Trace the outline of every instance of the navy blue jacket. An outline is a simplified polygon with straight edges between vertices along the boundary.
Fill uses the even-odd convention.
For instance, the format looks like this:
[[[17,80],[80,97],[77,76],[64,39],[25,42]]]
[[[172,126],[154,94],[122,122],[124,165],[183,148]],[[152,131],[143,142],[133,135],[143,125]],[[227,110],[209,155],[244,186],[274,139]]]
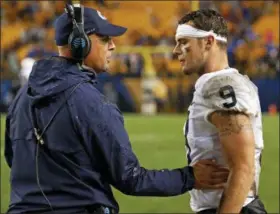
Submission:
[[[86,70],[81,70],[75,61],[70,60],[60,57],[53,57],[39,60],[34,66],[27,85],[20,90],[9,109],[6,122],[5,156],[8,164],[11,168],[11,199],[8,212],[19,213],[30,211],[41,212],[49,210],[51,205],[54,210],[64,211],[65,213],[82,212],[85,207],[97,204],[102,204],[120,210],[112,192],[110,184],[125,194],[137,196],[173,196],[185,193],[193,188],[194,182],[192,168],[188,167],[171,170],[148,170],[142,167],[132,150],[128,135],[124,127],[124,121],[121,113],[116,106],[108,102],[102,94],[95,87],[95,74]],[[38,144],[36,140],[32,124],[30,106],[35,106],[33,117],[41,130],[44,128],[72,90],[79,82],[83,82],[73,93],[58,113],[43,136],[44,144],[40,144],[38,153],[36,153]]]

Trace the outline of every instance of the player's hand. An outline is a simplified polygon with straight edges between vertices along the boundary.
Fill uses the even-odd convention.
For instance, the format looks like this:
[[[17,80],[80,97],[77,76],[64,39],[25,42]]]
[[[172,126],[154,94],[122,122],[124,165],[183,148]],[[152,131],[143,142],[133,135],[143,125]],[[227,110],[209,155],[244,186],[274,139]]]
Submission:
[[[197,189],[222,189],[225,187],[229,173],[228,169],[222,166],[217,165],[214,160],[207,159],[209,160],[200,160],[193,165],[192,165],[194,173],[195,179],[195,184],[194,188]]]

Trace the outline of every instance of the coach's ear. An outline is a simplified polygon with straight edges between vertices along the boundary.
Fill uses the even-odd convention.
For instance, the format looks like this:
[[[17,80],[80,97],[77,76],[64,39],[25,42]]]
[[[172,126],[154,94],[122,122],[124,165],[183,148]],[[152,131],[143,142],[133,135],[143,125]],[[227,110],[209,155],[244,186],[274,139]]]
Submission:
[[[214,37],[211,35],[207,37],[206,36],[205,41],[206,45],[205,46],[206,50],[208,50],[209,51],[213,45],[214,43]]]

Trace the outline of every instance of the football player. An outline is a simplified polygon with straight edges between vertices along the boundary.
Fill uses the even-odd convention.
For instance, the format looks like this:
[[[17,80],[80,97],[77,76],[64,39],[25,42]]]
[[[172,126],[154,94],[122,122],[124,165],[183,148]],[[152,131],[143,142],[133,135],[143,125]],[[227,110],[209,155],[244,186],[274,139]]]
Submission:
[[[186,139],[187,157],[190,166],[201,159],[211,158],[215,159],[217,163],[229,168],[230,173],[226,186],[224,190],[192,190],[190,204],[193,211],[199,213],[266,213],[264,206],[258,196],[259,179],[261,168],[261,154],[263,147],[263,138],[262,129],[261,112],[257,88],[248,77],[241,74],[236,69],[229,67],[227,55],[227,41],[228,33],[227,24],[224,18],[216,11],[209,9],[205,9],[188,13],[179,21],[175,37],[176,41],[176,46],[173,51],[177,56],[181,64],[183,72],[187,75],[197,73],[199,77],[195,84],[195,90],[192,103],[188,109],[188,119],[184,127],[184,134]]]

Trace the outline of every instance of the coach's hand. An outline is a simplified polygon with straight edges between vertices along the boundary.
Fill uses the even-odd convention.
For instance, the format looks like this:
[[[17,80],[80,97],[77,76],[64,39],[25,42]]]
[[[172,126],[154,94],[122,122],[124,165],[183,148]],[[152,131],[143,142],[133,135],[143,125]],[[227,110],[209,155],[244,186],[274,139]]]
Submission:
[[[200,160],[193,165],[192,164],[195,180],[195,184],[194,188],[197,189],[223,189],[225,186],[229,174],[229,170],[227,168],[217,165],[214,160]]]

